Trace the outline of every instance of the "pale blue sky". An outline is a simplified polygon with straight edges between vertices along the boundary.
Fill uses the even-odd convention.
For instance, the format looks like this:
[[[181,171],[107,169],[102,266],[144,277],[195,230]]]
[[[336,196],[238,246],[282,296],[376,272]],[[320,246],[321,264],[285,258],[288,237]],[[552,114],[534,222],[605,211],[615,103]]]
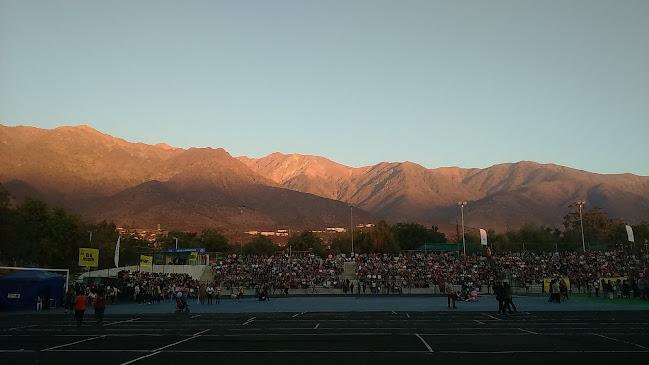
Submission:
[[[52,1],[0,0],[0,124],[52,128],[63,125],[87,124],[103,132],[132,142],[165,143],[181,147],[222,147],[234,156],[262,157],[273,152],[319,155],[349,166],[360,167],[387,161],[411,161],[429,168],[445,166],[480,167],[525,160],[562,165],[599,173],[630,173],[649,176],[649,0],[491,1],[375,0],[285,1]]]

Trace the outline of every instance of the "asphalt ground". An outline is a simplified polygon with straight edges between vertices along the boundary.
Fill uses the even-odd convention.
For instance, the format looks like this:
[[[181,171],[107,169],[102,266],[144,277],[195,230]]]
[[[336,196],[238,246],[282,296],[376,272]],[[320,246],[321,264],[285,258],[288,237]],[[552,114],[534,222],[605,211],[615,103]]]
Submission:
[[[458,303],[459,309],[447,309],[445,298],[363,298],[357,307],[353,303],[359,299],[351,298],[278,298],[270,302],[223,300],[220,305],[202,306],[192,303],[192,313],[173,313],[173,303],[169,301],[151,305],[124,304],[108,307],[103,327],[93,323],[93,310],[89,309],[82,327],[77,329],[73,315],[57,310],[0,314],[0,364],[66,364],[88,362],[92,364],[196,364],[220,362],[246,364],[261,363],[366,364],[418,364],[439,361],[457,362],[566,363],[616,363],[620,361],[646,361],[649,357],[649,311],[627,306],[625,311],[613,302],[597,302],[593,310],[584,310],[583,305],[574,301],[560,304],[548,303],[545,298],[519,298],[515,300],[521,312],[506,316],[496,315],[495,301],[487,297],[480,303]],[[428,310],[412,310],[424,305]],[[348,308],[340,308],[346,302]]]

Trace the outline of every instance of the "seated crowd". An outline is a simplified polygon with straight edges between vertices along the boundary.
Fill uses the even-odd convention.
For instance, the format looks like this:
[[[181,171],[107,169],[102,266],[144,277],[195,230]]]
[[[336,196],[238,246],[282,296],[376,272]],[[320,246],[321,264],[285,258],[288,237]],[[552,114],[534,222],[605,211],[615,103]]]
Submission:
[[[504,252],[489,256],[481,254],[472,254],[465,257],[454,252],[447,253],[431,252],[404,252],[397,254],[357,254],[350,258],[342,254],[323,258],[312,255],[276,255],[268,257],[253,255],[229,256],[212,264],[213,282],[202,284],[187,274],[121,271],[114,285],[101,288],[106,291],[109,303],[126,300],[149,304],[172,298],[177,291],[182,291],[190,298],[197,298],[208,289],[210,298],[214,293],[238,293],[242,296],[244,289],[253,289],[273,294],[277,290],[287,295],[290,289],[308,290],[316,294],[318,288],[340,288],[345,293],[350,292],[365,293],[369,287],[370,293],[402,293],[404,288],[425,288],[439,286],[442,293],[446,280],[462,287],[462,292],[468,297],[475,287],[480,292],[482,287],[506,277],[513,286],[522,287],[542,283],[545,278],[569,278],[572,291],[589,292],[601,289],[604,293],[613,292],[626,297],[631,290],[635,293],[649,290],[649,280],[645,275],[649,266],[649,256],[645,253],[638,255],[619,250],[608,252],[591,251],[584,254],[575,252],[545,253],[523,252]],[[355,262],[355,280],[348,280],[344,274],[345,262]],[[101,287],[96,284],[84,289],[91,295]],[[613,278],[610,288],[606,278]]]

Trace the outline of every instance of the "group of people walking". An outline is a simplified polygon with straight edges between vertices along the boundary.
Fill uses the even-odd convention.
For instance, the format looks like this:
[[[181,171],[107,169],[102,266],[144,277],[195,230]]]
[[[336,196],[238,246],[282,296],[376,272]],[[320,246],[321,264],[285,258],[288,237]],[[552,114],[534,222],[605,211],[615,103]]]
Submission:
[[[96,291],[90,292],[87,296],[84,288],[79,287],[77,288],[70,288],[65,294],[64,300],[65,304],[65,314],[67,314],[74,311],[77,327],[81,327],[85,312],[88,306],[94,306],[94,316],[97,325],[102,326],[107,299],[107,294],[105,288],[99,287]]]
[[[517,309],[513,301],[513,290],[509,283],[507,282],[496,281],[493,286],[493,291],[497,300],[499,304],[498,313],[500,315],[512,314],[513,312],[517,312]]]

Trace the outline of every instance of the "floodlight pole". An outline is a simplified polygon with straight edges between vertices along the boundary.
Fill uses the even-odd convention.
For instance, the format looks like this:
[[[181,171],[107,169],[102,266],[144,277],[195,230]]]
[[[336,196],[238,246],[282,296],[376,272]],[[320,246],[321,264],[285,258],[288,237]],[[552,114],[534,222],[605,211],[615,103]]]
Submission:
[[[463,253],[465,257],[466,255],[466,250],[465,235],[464,220],[463,211],[463,207],[468,203],[465,201],[459,201],[458,204],[461,208],[461,213],[462,229],[462,233],[463,249]]]
[[[238,210],[240,215],[242,215],[246,207],[245,205],[241,205],[237,207]],[[243,243],[244,242],[240,241],[240,255],[242,255]]]
[[[582,245],[583,251],[585,255],[586,250],[585,245],[584,231],[583,226],[583,222],[582,209],[583,207],[586,203],[587,202],[583,200],[579,200],[577,203],[577,204],[579,207],[579,211],[581,227]]]
[[[354,246],[353,227],[353,205],[350,204],[350,223],[351,241],[351,252],[353,255],[354,251]]]

